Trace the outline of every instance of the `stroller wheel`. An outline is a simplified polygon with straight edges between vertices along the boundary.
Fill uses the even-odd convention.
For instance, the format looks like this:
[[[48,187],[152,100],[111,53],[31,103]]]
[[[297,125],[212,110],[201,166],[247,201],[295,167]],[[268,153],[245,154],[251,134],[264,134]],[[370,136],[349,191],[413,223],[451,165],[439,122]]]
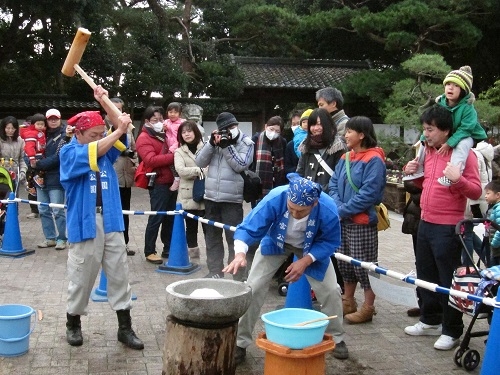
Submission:
[[[288,283],[284,282],[282,283],[280,283],[278,287],[278,292],[280,296],[285,296],[287,295],[288,287]]]
[[[455,363],[458,367],[462,367],[462,357],[465,351],[464,349],[459,346],[459,347],[456,348],[454,352],[454,358],[453,358]]]
[[[465,370],[470,371],[474,370],[478,365],[480,361],[480,355],[478,351],[476,350],[468,350],[464,353],[462,362]]]

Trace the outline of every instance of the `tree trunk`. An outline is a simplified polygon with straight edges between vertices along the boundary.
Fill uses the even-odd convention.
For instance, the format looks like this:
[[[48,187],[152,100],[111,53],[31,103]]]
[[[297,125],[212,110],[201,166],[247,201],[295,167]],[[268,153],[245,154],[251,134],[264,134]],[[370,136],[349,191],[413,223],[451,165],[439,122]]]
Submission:
[[[162,375],[235,375],[234,351],[236,346],[237,321],[223,326],[214,325],[210,327],[194,327],[178,320],[170,314],[167,318],[166,335],[163,356],[163,368]]]

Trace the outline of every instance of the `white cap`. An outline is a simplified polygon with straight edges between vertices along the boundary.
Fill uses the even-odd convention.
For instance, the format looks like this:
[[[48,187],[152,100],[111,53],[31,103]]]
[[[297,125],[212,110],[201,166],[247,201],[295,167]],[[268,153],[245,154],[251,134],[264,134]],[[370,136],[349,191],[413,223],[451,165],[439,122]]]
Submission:
[[[60,111],[56,109],[49,109],[46,113],[45,117],[47,118],[54,117],[54,116],[60,119],[61,117]]]

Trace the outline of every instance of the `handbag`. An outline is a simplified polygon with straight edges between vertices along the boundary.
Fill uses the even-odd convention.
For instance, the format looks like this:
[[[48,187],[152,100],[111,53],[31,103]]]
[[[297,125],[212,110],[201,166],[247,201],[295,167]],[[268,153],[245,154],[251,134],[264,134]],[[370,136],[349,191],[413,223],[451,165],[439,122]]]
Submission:
[[[481,277],[472,266],[463,266],[456,269],[453,274],[452,283],[450,289],[463,292],[474,295],[478,288]],[[468,299],[463,299],[450,294],[448,304],[461,312],[470,316],[474,316],[474,302]],[[488,314],[479,314],[477,318],[484,318]]]
[[[147,189],[148,187],[149,179],[147,175],[145,174],[150,172],[145,166],[143,161],[141,161],[138,166],[135,172],[134,178],[135,186],[143,189]]]
[[[262,183],[260,178],[255,172],[248,170],[240,172],[240,174],[244,181],[244,186],[243,197],[245,201],[249,203],[256,201],[262,197]]]
[[[197,175],[193,183],[192,197],[193,201],[198,203],[203,202],[204,198],[205,190],[205,177],[203,173],[201,171],[202,177],[198,176]]]
[[[379,204],[374,206],[378,221],[377,226],[377,230],[380,231],[388,229],[390,226],[390,222],[386,206],[382,203]],[[356,193],[360,192],[359,191],[358,187],[353,183],[350,172],[350,152],[347,151],[345,161],[346,159],[346,172],[348,180],[351,186]]]

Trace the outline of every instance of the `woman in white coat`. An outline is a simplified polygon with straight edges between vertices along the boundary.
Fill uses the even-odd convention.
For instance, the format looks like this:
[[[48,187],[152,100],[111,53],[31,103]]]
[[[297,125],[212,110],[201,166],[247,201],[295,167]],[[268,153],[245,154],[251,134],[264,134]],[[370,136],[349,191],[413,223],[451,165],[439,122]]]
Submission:
[[[177,202],[182,204],[182,207],[185,211],[198,216],[203,217],[205,213],[205,209],[204,202],[195,202],[193,199],[193,184],[196,177],[203,177],[203,170],[196,165],[195,160],[196,152],[203,147],[202,136],[197,124],[191,120],[187,120],[181,124],[178,130],[178,136],[179,148],[175,151],[174,158],[175,168],[180,177],[180,183],[178,193]],[[197,220],[186,217],[185,216],[187,245],[190,258],[199,258],[200,254],[197,237],[198,237],[198,228],[199,224]],[[202,224],[203,231],[205,231],[204,224]]]

